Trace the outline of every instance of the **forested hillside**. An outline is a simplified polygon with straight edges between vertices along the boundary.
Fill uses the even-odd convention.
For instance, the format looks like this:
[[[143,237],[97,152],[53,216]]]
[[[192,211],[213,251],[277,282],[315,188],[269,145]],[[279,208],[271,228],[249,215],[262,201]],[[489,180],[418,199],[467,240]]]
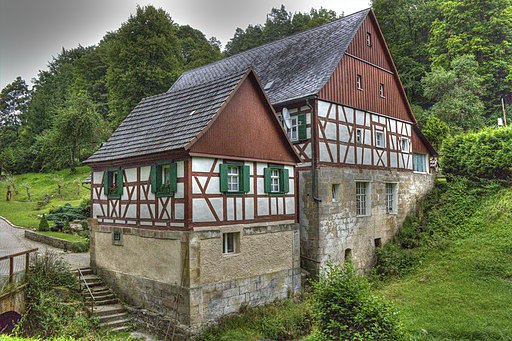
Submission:
[[[187,25],[181,25],[173,21],[170,14],[161,9],[148,6],[138,8],[119,29],[107,33],[97,45],[86,47],[80,46],[63,49],[48,64],[48,68],[39,72],[31,90],[24,79],[18,78],[0,92],[0,167],[2,172],[19,173],[76,167],[105,141],[122,120],[142,98],[166,91],[182,72],[248,49],[339,18],[339,14],[327,9],[313,9],[308,13],[289,13],[284,6],[271,9],[263,24],[238,28],[222,53],[219,41]],[[444,138],[453,134],[495,125],[497,118],[502,116],[501,99],[507,111],[512,101],[512,0],[450,0],[373,0],[373,6],[412,105],[424,133],[439,149]]]

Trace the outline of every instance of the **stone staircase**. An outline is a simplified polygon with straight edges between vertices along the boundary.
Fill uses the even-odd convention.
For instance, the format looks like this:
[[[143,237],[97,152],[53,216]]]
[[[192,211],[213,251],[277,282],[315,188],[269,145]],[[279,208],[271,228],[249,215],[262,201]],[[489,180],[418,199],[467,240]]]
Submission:
[[[127,309],[123,306],[115,296],[111,289],[106,286],[101,279],[101,278],[94,274],[90,268],[82,268],[81,271],[84,277],[81,279],[82,293],[84,295],[88,309],[90,310],[92,299],[87,286],[89,287],[94,298],[94,307],[92,311],[92,315],[98,318],[100,322],[100,327],[108,329],[111,331],[126,331],[130,329],[131,318],[129,317]]]

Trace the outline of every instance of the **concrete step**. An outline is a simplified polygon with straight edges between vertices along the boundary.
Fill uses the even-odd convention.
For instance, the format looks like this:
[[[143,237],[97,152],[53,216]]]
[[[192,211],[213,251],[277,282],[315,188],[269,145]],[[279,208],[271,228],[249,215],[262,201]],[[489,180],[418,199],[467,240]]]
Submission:
[[[93,316],[97,316],[99,317],[103,316],[107,316],[121,313],[126,311],[125,307],[120,304],[112,304],[114,305],[95,306],[93,310]]]
[[[110,329],[118,327],[126,326],[127,324],[131,322],[131,319],[127,318],[123,319],[122,319],[110,321],[103,323],[101,323],[98,325],[102,328],[106,328]]]
[[[92,294],[96,293],[100,294],[101,293],[111,292],[111,290],[103,285],[99,286],[96,286],[92,288],[91,287],[91,291],[94,293]],[[83,291],[87,291],[87,289],[85,288],[83,288]]]
[[[97,300],[95,301],[95,305],[102,306],[106,305],[110,305],[114,304],[119,303],[119,300],[117,298],[113,298],[111,299],[101,300]]]
[[[104,285],[102,281],[100,280],[89,280],[91,281],[86,280],[86,284],[91,288],[92,287],[102,286]]]
[[[93,274],[93,272],[91,268],[82,268],[80,269],[82,274],[85,276],[85,275],[89,275]],[[78,275],[78,271],[76,271],[77,273]]]
[[[128,325],[129,326],[121,326],[113,328],[110,331],[112,332],[116,332],[129,331],[133,328],[132,327]]]
[[[123,313],[111,314],[113,315],[100,316],[99,318],[99,322],[102,323],[123,319],[128,319],[129,317],[128,313],[126,312],[121,312]]]
[[[106,300],[113,299],[116,297],[110,292],[106,292],[108,293],[100,294],[95,294],[93,293],[95,300],[96,301],[101,301]],[[84,293],[85,299],[88,300],[92,300],[92,299],[88,293]]]

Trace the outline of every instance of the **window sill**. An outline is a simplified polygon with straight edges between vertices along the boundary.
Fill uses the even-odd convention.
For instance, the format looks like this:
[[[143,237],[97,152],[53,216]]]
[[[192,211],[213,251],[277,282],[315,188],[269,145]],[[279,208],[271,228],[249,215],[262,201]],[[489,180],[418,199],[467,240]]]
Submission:
[[[366,214],[368,215],[356,215],[357,218],[364,218],[371,217],[371,214]]]
[[[119,194],[111,194],[107,195],[107,197],[108,199],[117,200],[121,199],[121,195]]]
[[[363,91],[363,88],[357,88],[357,90],[362,91]]]
[[[381,149],[386,149],[386,146],[376,146],[376,148]]]
[[[231,253],[222,253],[222,256],[225,257],[235,257],[241,254],[239,253],[241,252],[235,252]]]
[[[387,215],[393,215],[395,216],[399,213],[397,212],[386,212]]]
[[[386,97],[384,96],[380,96],[381,99],[386,99]]]
[[[155,195],[157,198],[164,197],[172,197],[174,194],[174,192],[159,192],[155,193]]]
[[[227,196],[243,196],[247,193],[243,192],[225,192],[223,193]]]
[[[430,173],[427,172],[413,171],[413,173],[418,174],[425,174],[425,175]]]

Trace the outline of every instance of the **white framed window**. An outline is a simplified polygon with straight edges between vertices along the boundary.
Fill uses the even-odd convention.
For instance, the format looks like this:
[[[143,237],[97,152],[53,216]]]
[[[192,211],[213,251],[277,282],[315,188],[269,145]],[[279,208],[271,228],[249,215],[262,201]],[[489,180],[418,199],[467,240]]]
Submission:
[[[163,185],[170,186],[170,164],[165,164],[160,167],[161,171],[162,186]]]
[[[385,134],[384,130],[377,129],[376,131],[375,129],[375,146],[379,148],[385,148]]]
[[[332,184],[332,188],[331,186],[332,192],[332,202],[338,202],[339,200],[339,190],[340,184]]]
[[[395,183],[386,183],[386,213],[389,214],[393,214],[397,213],[397,184]]]
[[[379,94],[381,98],[385,98],[384,89],[384,84],[380,83],[379,88]]]
[[[415,153],[414,156],[413,160],[414,172],[423,173],[427,173],[427,156],[428,155],[424,154]]]
[[[229,166],[228,169],[227,176],[228,192],[239,192],[240,190],[240,167],[236,166]]]
[[[410,149],[409,140],[410,139],[402,137],[400,140],[400,150],[405,153],[409,153],[409,147]]]
[[[276,193],[280,192],[280,170],[278,169],[271,169],[270,179],[271,193]]]
[[[359,128],[356,128],[356,143],[358,144],[362,144],[363,142],[363,129]]]
[[[369,215],[370,207],[369,189],[370,185],[368,182],[356,182],[356,215],[359,216],[365,216]]]
[[[371,33],[369,32],[367,32],[366,37],[366,42],[367,46],[371,47],[372,45]]]
[[[363,89],[362,86],[362,77],[361,75],[357,75],[356,78],[356,85],[358,90],[362,90]]]
[[[299,140],[299,121],[298,116],[293,116],[290,118],[291,126],[288,130],[288,134],[289,138],[292,142],[295,142]]]
[[[232,254],[239,253],[239,239],[240,233],[238,232],[233,232],[229,233],[223,233],[223,254]]]

